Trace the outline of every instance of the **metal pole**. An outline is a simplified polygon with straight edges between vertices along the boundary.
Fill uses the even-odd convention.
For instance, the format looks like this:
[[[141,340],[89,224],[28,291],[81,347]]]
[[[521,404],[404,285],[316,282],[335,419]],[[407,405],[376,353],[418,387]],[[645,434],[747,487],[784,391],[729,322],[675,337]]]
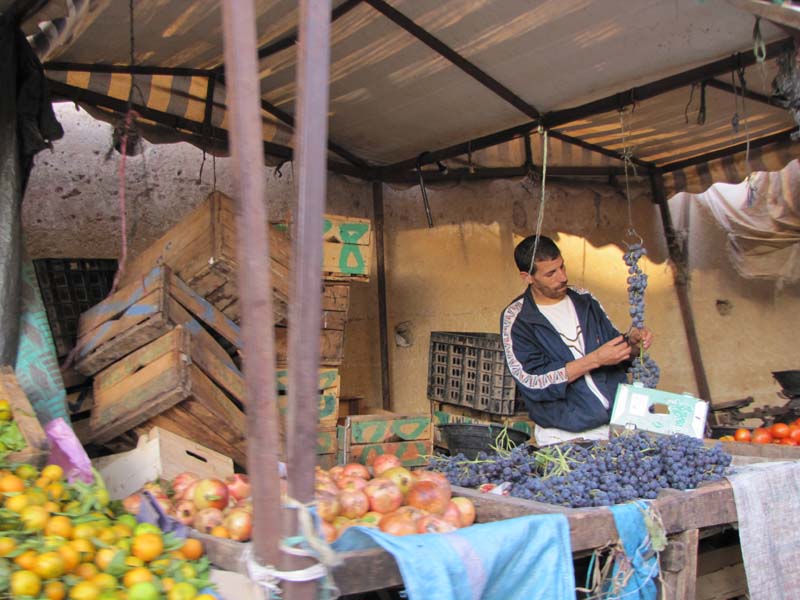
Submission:
[[[382,409],[392,410],[390,382],[390,370],[388,354],[388,333],[386,295],[385,266],[383,184],[376,180],[373,184],[373,215],[375,224],[376,240],[379,321],[379,333],[381,368]]]
[[[223,0],[224,54],[228,97],[231,149],[236,198],[237,248],[239,271],[238,281],[242,316],[242,338],[244,350],[244,372],[247,395],[248,437],[248,471],[252,480],[253,516],[253,548],[257,563],[276,565],[279,554],[278,548],[281,508],[278,468],[279,439],[275,375],[274,332],[265,193],[264,158],[261,134],[260,91],[256,58],[256,44],[255,17],[252,0]]]
[[[329,73],[331,0],[301,0],[299,4],[299,33],[297,87],[297,126],[294,139],[297,198],[293,231],[293,257],[290,301],[288,361],[289,373],[288,398],[289,407],[288,462],[289,495],[303,504],[314,499],[315,442],[317,433],[319,347],[321,324],[323,214],[326,200],[327,160],[328,78]],[[286,598],[311,600],[317,597],[318,581],[285,583]],[[288,556],[283,560],[287,568],[296,569],[307,566],[307,560]],[[290,514],[285,532],[287,536],[297,535],[295,514]]]
[[[704,368],[700,346],[688,292],[688,278],[685,271],[686,265],[684,254],[678,243],[665,195],[663,183],[663,175],[659,173],[651,174],[651,185],[654,199],[659,208],[674,278],[675,287],[686,334],[691,360],[700,398],[711,403],[710,389]]]

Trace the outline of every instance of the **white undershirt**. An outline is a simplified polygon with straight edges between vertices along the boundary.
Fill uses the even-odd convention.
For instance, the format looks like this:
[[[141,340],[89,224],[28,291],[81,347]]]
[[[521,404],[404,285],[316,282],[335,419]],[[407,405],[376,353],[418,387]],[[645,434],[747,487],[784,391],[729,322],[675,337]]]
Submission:
[[[569,296],[565,296],[563,300],[554,304],[539,304],[537,307],[558,333],[575,358],[581,358],[586,355],[586,348],[581,327],[575,307]],[[540,427],[536,425],[536,440],[541,445],[545,445],[545,438],[551,443],[579,437],[587,437],[587,434],[592,433],[601,437],[608,437],[608,426],[599,427],[588,432],[576,433],[551,427]],[[609,401],[597,387],[590,373],[583,376],[592,392],[607,410],[609,406]]]

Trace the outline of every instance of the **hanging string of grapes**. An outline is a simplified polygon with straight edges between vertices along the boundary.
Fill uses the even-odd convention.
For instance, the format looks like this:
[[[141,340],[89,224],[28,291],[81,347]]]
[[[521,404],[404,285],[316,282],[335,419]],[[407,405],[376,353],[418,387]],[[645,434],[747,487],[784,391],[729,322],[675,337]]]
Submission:
[[[629,311],[632,321],[632,328],[643,329],[645,325],[645,305],[644,296],[647,285],[647,275],[643,271],[639,263],[640,259],[647,254],[642,238],[636,232],[633,226],[631,199],[629,186],[628,167],[635,169],[632,161],[633,151],[626,138],[623,108],[620,112],[620,122],[623,150],[622,155],[624,166],[628,215],[628,235],[636,240],[632,243],[625,243],[627,249],[623,256],[624,261],[628,268],[628,276],[627,281],[628,287]],[[660,369],[656,363],[642,347],[638,355],[633,360],[628,370],[633,382],[638,382],[649,388],[655,388],[660,378]]]

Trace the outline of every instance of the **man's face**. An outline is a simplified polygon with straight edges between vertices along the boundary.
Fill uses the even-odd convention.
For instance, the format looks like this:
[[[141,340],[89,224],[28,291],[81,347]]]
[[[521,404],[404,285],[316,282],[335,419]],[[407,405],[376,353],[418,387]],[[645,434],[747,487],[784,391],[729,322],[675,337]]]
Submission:
[[[563,258],[559,256],[551,260],[536,261],[535,265],[536,269],[533,275],[523,272],[521,274],[523,280],[530,285],[536,301],[545,304],[557,302],[566,297],[568,280]]]

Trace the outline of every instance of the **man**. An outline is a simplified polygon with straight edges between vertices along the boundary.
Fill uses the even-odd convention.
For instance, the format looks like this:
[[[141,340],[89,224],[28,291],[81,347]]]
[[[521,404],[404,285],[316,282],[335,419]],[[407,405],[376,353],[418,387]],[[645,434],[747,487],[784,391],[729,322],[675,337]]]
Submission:
[[[543,236],[529,236],[517,245],[514,254],[521,278],[529,287],[504,310],[501,317],[501,330],[506,360],[531,417],[536,424],[534,436],[540,446],[577,438],[594,439],[607,439],[612,406],[618,384],[627,382],[626,370],[630,359],[639,352],[640,345],[647,349],[654,339],[650,330],[632,328],[625,337],[614,327],[599,302],[586,290],[569,287],[565,266],[559,249],[550,238]]]

